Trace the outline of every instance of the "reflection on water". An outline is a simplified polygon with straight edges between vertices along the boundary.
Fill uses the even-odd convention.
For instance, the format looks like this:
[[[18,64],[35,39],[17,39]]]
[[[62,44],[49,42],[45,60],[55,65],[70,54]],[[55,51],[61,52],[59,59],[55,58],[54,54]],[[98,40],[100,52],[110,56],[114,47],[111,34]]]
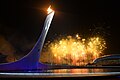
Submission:
[[[87,73],[100,72],[104,72],[104,70],[102,69],[59,69],[55,70],[52,70],[53,73]]]
[[[48,70],[48,72],[55,73],[96,73],[109,72],[120,72],[120,69],[110,69],[112,68],[106,69],[102,69],[96,68],[98,69],[89,69],[85,68],[87,69],[58,69],[52,70]]]
[[[120,74],[120,68],[74,68],[70,69],[52,69],[46,70],[48,69],[40,70],[26,70],[22,71],[24,70],[20,71],[0,71],[1,74],[1,72],[10,73],[39,73],[37,74],[46,73],[51,73],[55,74],[53,73],[57,74],[55,73],[64,74],[87,74],[92,73],[90,74],[103,73],[108,73],[115,72],[116,74],[116,72]]]

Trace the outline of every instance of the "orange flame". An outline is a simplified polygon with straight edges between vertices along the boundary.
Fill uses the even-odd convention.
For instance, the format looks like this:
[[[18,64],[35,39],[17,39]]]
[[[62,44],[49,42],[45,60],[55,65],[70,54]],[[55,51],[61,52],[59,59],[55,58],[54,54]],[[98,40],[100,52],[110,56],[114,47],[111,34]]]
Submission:
[[[54,10],[51,9],[51,5],[50,5],[47,10],[48,14],[52,12]]]

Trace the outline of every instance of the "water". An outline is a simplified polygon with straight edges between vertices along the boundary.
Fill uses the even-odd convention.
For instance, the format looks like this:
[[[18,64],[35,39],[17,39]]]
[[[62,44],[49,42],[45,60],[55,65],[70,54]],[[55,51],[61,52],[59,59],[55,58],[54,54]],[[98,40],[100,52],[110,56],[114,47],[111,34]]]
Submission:
[[[86,73],[84,74],[89,73],[102,73],[105,72],[103,73],[114,72],[120,72],[120,69],[106,68],[101,69],[103,68],[93,68],[95,69],[89,68],[91,69],[85,68],[81,68],[83,69],[61,69],[49,70],[46,72],[57,73],[82,73],[80,74],[84,73],[82,74]]]
[[[119,76],[120,74],[120,69],[118,68],[74,68],[72,69],[57,69],[43,70],[34,70],[20,71],[14,71],[0,72],[0,77],[7,77],[5,76],[10,77],[17,77],[15,76],[20,77],[26,77],[24,76],[29,77],[81,77],[96,76],[117,76],[115,75]]]

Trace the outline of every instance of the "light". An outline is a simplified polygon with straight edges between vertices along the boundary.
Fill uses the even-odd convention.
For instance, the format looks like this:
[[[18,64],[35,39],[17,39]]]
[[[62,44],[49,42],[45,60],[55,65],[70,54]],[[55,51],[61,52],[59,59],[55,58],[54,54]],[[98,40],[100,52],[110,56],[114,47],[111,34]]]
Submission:
[[[62,38],[58,40],[56,40],[52,42],[48,45],[48,53],[51,53],[49,54],[54,55],[53,62],[56,61],[58,62],[56,63],[60,63],[74,65],[84,65],[88,63],[88,62],[92,62],[95,59],[99,57],[101,56],[99,55],[102,55],[104,50],[106,47],[106,42],[103,38],[99,37],[90,37],[87,39],[81,38],[83,37],[77,38],[80,36],[77,34],[76,33],[75,37],[71,36],[67,36],[66,38]]]
[[[77,33],[76,35],[77,39],[79,36]]]
[[[47,12],[48,14],[52,12],[54,10],[51,9],[51,5],[50,5],[47,10]]]
[[[80,39],[80,37],[77,33],[76,35],[76,38],[79,39]]]

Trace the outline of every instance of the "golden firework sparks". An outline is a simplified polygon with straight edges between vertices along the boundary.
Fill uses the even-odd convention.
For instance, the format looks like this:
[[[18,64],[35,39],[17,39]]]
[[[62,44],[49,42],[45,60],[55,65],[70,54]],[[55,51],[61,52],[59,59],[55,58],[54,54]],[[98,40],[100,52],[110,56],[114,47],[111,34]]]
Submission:
[[[76,37],[68,36],[66,38],[62,38],[59,40],[58,41],[56,40],[52,42],[51,43],[48,48],[49,48],[49,51],[47,51],[51,53],[49,54],[51,54],[55,57],[55,61],[59,60],[58,61],[58,62],[62,61],[60,62],[64,64],[67,63],[65,64],[76,65],[82,65],[92,61],[93,60],[99,57],[100,57],[100,56],[106,47],[106,43],[104,39],[100,37],[92,37],[88,39],[84,39],[84,38],[82,39],[77,33]]]

